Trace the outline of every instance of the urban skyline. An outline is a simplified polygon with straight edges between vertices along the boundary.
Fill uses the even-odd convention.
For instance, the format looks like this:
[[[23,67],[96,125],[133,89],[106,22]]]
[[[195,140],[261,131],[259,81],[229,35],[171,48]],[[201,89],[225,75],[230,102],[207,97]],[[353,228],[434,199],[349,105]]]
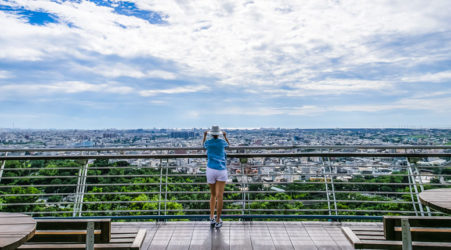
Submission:
[[[282,127],[287,128],[400,128],[449,128],[451,124],[451,28],[450,1],[284,1],[140,1],[136,0],[124,1],[0,0],[0,127],[74,129],[131,128],[172,128],[209,127],[214,124],[230,128]]]

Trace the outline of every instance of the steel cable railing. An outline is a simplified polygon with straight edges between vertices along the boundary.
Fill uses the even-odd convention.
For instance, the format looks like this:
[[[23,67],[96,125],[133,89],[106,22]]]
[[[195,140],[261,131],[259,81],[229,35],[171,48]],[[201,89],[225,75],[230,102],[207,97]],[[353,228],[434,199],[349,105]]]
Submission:
[[[413,184],[405,183],[367,182],[338,182],[334,185],[363,185],[376,186],[380,185],[399,186],[409,186]],[[0,185],[0,189],[4,188],[25,187],[76,187],[79,185],[75,184],[30,184],[26,185]],[[159,183],[93,183],[89,184],[84,185],[90,187],[101,186],[152,186],[159,185]],[[298,182],[278,182],[274,183],[260,182],[253,182],[251,184],[277,185],[290,184],[302,185],[319,184],[324,184],[324,182],[304,182],[306,183]],[[187,182],[185,183],[166,183],[169,185],[207,185],[207,182],[199,182],[193,183]],[[430,183],[429,186],[436,186],[451,185],[451,184]],[[243,183],[227,183],[228,186],[232,185],[239,186]],[[365,190],[360,191],[365,193]]]
[[[433,146],[429,147],[409,146],[332,146],[235,147],[229,149],[228,157],[231,182],[227,183],[224,200],[224,213],[245,215],[274,214],[294,215],[299,214],[373,215],[394,214],[416,214],[424,211],[416,196],[421,190],[438,187],[450,187],[451,172],[449,162],[451,146]],[[92,149],[0,149],[0,162],[2,169],[0,180],[0,208],[4,211],[22,212],[36,216],[67,216],[108,215],[117,214],[125,216],[145,215],[204,214],[208,213],[209,193],[203,172],[205,168],[205,155],[200,148],[96,148]],[[440,165],[418,165],[418,158],[425,160],[429,157],[441,157]],[[328,149],[328,152],[304,152],[316,149]],[[403,153],[391,152],[403,148]],[[175,154],[183,149],[187,154]],[[250,152],[254,150],[271,152]],[[391,174],[377,172],[384,170]],[[139,159],[147,161],[142,164]],[[432,211],[431,215],[440,213]],[[327,159],[326,164],[321,159]]]
[[[403,149],[403,151],[409,149],[413,150],[418,149],[426,150],[437,149],[451,149],[451,145],[293,145],[291,146],[247,146],[229,147],[228,150],[233,150],[237,151],[242,150],[290,150],[288,149],[297,150],[325,149],[329,150],[362,149],[378,149],[382,150],[391,149]],[[166,147],[91,147],[87,148],[14,148],[0,148],[0,152],[75,152],[80,152],[85,151],[92,152],[115,151],[113,152],[136,151],[175,151],[181,149],[188,151],[203,151],[206,149],[202,147],[186,147],[182,148]]]

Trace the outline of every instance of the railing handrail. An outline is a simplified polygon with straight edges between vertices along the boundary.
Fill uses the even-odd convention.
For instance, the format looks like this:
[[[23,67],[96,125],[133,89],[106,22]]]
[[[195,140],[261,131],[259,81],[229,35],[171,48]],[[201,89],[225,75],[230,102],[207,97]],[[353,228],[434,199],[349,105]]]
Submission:
[[[281,204],[296,203],[293,208],[278,208],[282,213],[315,212],[328,212],[332,214],[332,201],[335,208],[335,216],[339,213],[394,213],[418,215],[417,205],[423,215],[419,201],[413,196],[418,194],[417,184],[423,190],[422,177],[431,175],[437,182],[428,182],[428,187],[450,186],[448,174],[440,169],[450,165],[451,145],[423,146],[401,145],[394,146],[372,145],[352,145],[320,146],[295,145],[293,146],[229,147],[227,155],[234,167],[229,176],[236,178],[229,185],[233,189],[224,193],[233,194],[223,200],[232,206],[223,210],[227,212],[240,212],[244,215],[248,214],[254,218],[264,218],[252,213],[265,213]],[[149,212],[158,214],[146,218],[164,219],[167,213],[177,212],[181,208],[171,208],[166,206],[168,202],[177,202],[188,213],[207,213],[209,208],[202,207],[210,201],[204,196],[208,193],[205,178],[186,180],[185,176],[206,177],[202,170],[206,157],[204,149],[199,147],[129,148],[84,148],[0,149],[0,157],[1,171],[15,171],[13,175],[4,176],[0,190],[3,206],[8,209],[25,209],[25,213],[34,215],[85,214],[116,214]],[[395,180],[382,178],[366,182],[367,176],[373,178],[386,175],[378,172],[369,173],[355,169],[345,174],[337,172],[339,166],[356,167],[394,167],[392,171],[410,170],[406,173],[402,172],[391,175],[407,177]],[[429,170],[422,173],[417,170],[418,164],[408,164],[414,158],[446,157],[446,161],[440,160],[438,166],[419,166],[426,168],[434,167],[440,170],[433,173]],[[53,162],[42,163],[24,162],[5,164],[11,160],[75,160],[82,159],[63,167]],[[284,167],[277,174],[266,169],[259,169],[258,174],[244,171],[244,167]],[[125,166],[111,162],[104,166],[92,161],[97,159],[133,160]],[[120,172],[107,172],[116,168],[138,168],[138,172],[127,175]],[[341,175],[360,175],[364,177],[351,181],[335,178]],[[173,168],[191,168],[191,166],[198,168],[195,173],[188,174],[182,170],[168,171]],[[242,160],[236,161],[243,158],[265,158],[264,163]],[[267,202],[272,206],[260,208],[252,206],[262,202]],[[176,159],[201,159],[192,161],[195,165],[187,165],[185,160],[169,160]],[[155,160],[135,163],[134,159],[159,159],[159,163]],[[152,194],[140,200],[134,200],[135,196],[142,194]],[[13,194],[15,188],[23,189],[28,193]],[[112,194],[114,198],[104,200],[97,197]],[[41,172],[40,169],[53,171],[66,170],[75,170],[67,172]],[[282,178],[269,180],[261,177],[272,175]],[[140,204],[158,204],[158,208],[145,207]],[[297,215],[289,215],[282,218],[305,218]],[[368,203],[360,209],[353,205],[359,203]],[[109,204],[100,210],[94,204]],[[391,189],[378,189],[379,185],[388,185]],[[392,163],[387,166],[382,165],[388,162],[380,158],[388,158]],[[24,188],[38,188],[39,194]],[[270,192],[274,197],[256,195]],[[257,190],[250,184],[257,184],[263,187]],[[292,172],[292,165],[298,167],[299,172]],[[126,176],[130,178],[113,181],[111,178],[120,178]],[[17,164],[28,167],[20,168],[11,168]],[[286,193],[289,197],[275,195],[281,192]],[[117,195],[126,195],[126,199],[118,199]],[[342,203],[349,207],[337,207],[337,203]],[[27,210],[30,205],[40,208],[31,210]],[[310,168],[325,169],[321,173]],[[14,170],[34,170],[30,172],[18,172]],[[88,170],[109,170],[89,173]],[[85,195],[92,195],[91,199],[84,200]],[[193,187],[187,190],[183,189],[187,184]],[[289,176],[298,176],[299,182]],[[45,164],[53,164],[51,168],[46,168]],[[100,180],[89,181],[97,178],[110,178]],[[389,209],[385,204],[396,205]],[[324,203],[328,203],[328,209],[323,208]],[[365,166],[369,162],[373,162],[373,166]],[[70,178],[77,178],[78,182],[71,181]],[[193,202],[203,206],[191,206]],[[242,168],[238,174],[237,164]],[[416,211],[406,210],[411,206]],[[304,195],[315,192],[314,196]],[[307,172],[300,168],[308,167]],[[332,191],[333,199],[328,196]],[[62,179],[54,183],[53,179]],[[10,199],[16,195],[19,199]],[[129,208],[130,204],[137,207]],[[179,179],[172,176],[184,177]],[[131,186],[140,188],[130,189]],[[288,184],[300,184],[292,186]]]
[[[294,149],[451,149],[451,145],[332,145],[328,146],[324,145],[286,145],[284,146],[238,146],[226,148],[229,150],[258,150]],[[0,148],[0,152],[69,152],[73,151],[78,152],[84,151],[82,152],[115,151],[169,151],[182,150],[193,151],[206,150],[202,147],[91,147],[87,148],[13,148]]]
[[[230,153],[226,155],[231,158],[254,158],[277,157],[352,157],[361,157],[365,158],[370,157],[421,157],[451,157],[451,153],[364,153],[342,152],[301,152],[299,153]],[[107,155],[34,155],[12,156],[0,156],[0,160],[40,160],[73,159],[155,159],[190,158],[205,158],[207,154],[129,154],[125,155],[109,154]]]
[[[352,215],[222,215],[221,218],[232,219],[307,219],[342,220],[371,220],[382,221],[383,216],[372,216],[364,215],[366,216]],[[210,215],[148,215],[132,216],[128,216],[94,216],[72,217],[35,217],[35,219],[101,219],[106,219],[119,220],[128,219],[146,220],[150,219],[157,220],[183,219],[198,220],[208,220]]]

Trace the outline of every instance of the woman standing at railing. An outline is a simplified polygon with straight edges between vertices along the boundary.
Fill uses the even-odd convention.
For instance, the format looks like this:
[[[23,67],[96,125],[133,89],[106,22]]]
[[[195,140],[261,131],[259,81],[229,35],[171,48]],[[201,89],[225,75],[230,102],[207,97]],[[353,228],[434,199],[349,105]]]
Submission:
[[[211,131],[205,131],[204,134],[202,143],[207,150],[207,158],[208,158],[206,174],[211,193],[210,202],[210,224],[218,229],[222,226],[222,221],[220,217],[222,213],[224,188],[228,178],[226,164],[226,156],[225,149],[230,144],[225,131],[220,131],[219,126],[212,126]],[[208,132],[212,135],[213,139],[206,140]],[[217,214],[216,218],[214,217],[215,205],[217,209]],[[219,134],[223,134],[224,140],[219,138]]]

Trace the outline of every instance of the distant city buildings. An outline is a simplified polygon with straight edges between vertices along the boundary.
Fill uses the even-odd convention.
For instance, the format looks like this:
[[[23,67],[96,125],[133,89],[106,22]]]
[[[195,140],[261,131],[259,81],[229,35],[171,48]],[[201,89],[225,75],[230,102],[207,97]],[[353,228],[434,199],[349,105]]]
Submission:
[[[204,129],[151,129],[117,130],[113,129],[103,130],[26,130],[0,129],[0,148],[74,148],[107,147],[129,147],[150,148],[161,147],[178,148],[171,151],[153,152],[158,153],[191,154],[186,148],[197,148],[202,146],[201,142]],[[320,157],[280,158],[265,157],[261,158],[238,159],[228,158],[228,165],[231,181],[246,182],[267,182],[322,181],[328,181],[332,176],[339,181],[348,181],[357,175],[366,176],[375,176],[388,175],[394,172],[403,170],[408,165],[406,159],[381,159],[349,157],[325,160]],[[232,146],[282,146],[305,145],[440,145],[451,141],[451,130],[447,129],[276,129],[262,129],[240,130],[227,130]],[[153,167],[158,168],[163,164],[167,164],[176,172],[192,174],[200,174],[206,171],[206,159],[181,159],[171,159],[166,163],[156,159],[140,159],[126,160],[132,165],[138,167]],[[434,158],[429,159],[420,159],[415,163],[422,166],[436,166],[451,165],[449,160]],[[271,150],[257,149],[252,152],[262,153],[281,152],[293,152],[293,148],[284,150],[278,149]],[[423,172],[421,182],[427,183],[434,179],[434,173]],[[404,152],[388,149],[370,149],[365,152]],[[247,153],[249,149],[239,149],[236,153]],[[78,154],[75,152],[66,152],[63,154]],[[150,153],[144,151],[133,153]],[[300,152],[298,148],[294,152]],[[50,154],[62,154],[54,152]]]

